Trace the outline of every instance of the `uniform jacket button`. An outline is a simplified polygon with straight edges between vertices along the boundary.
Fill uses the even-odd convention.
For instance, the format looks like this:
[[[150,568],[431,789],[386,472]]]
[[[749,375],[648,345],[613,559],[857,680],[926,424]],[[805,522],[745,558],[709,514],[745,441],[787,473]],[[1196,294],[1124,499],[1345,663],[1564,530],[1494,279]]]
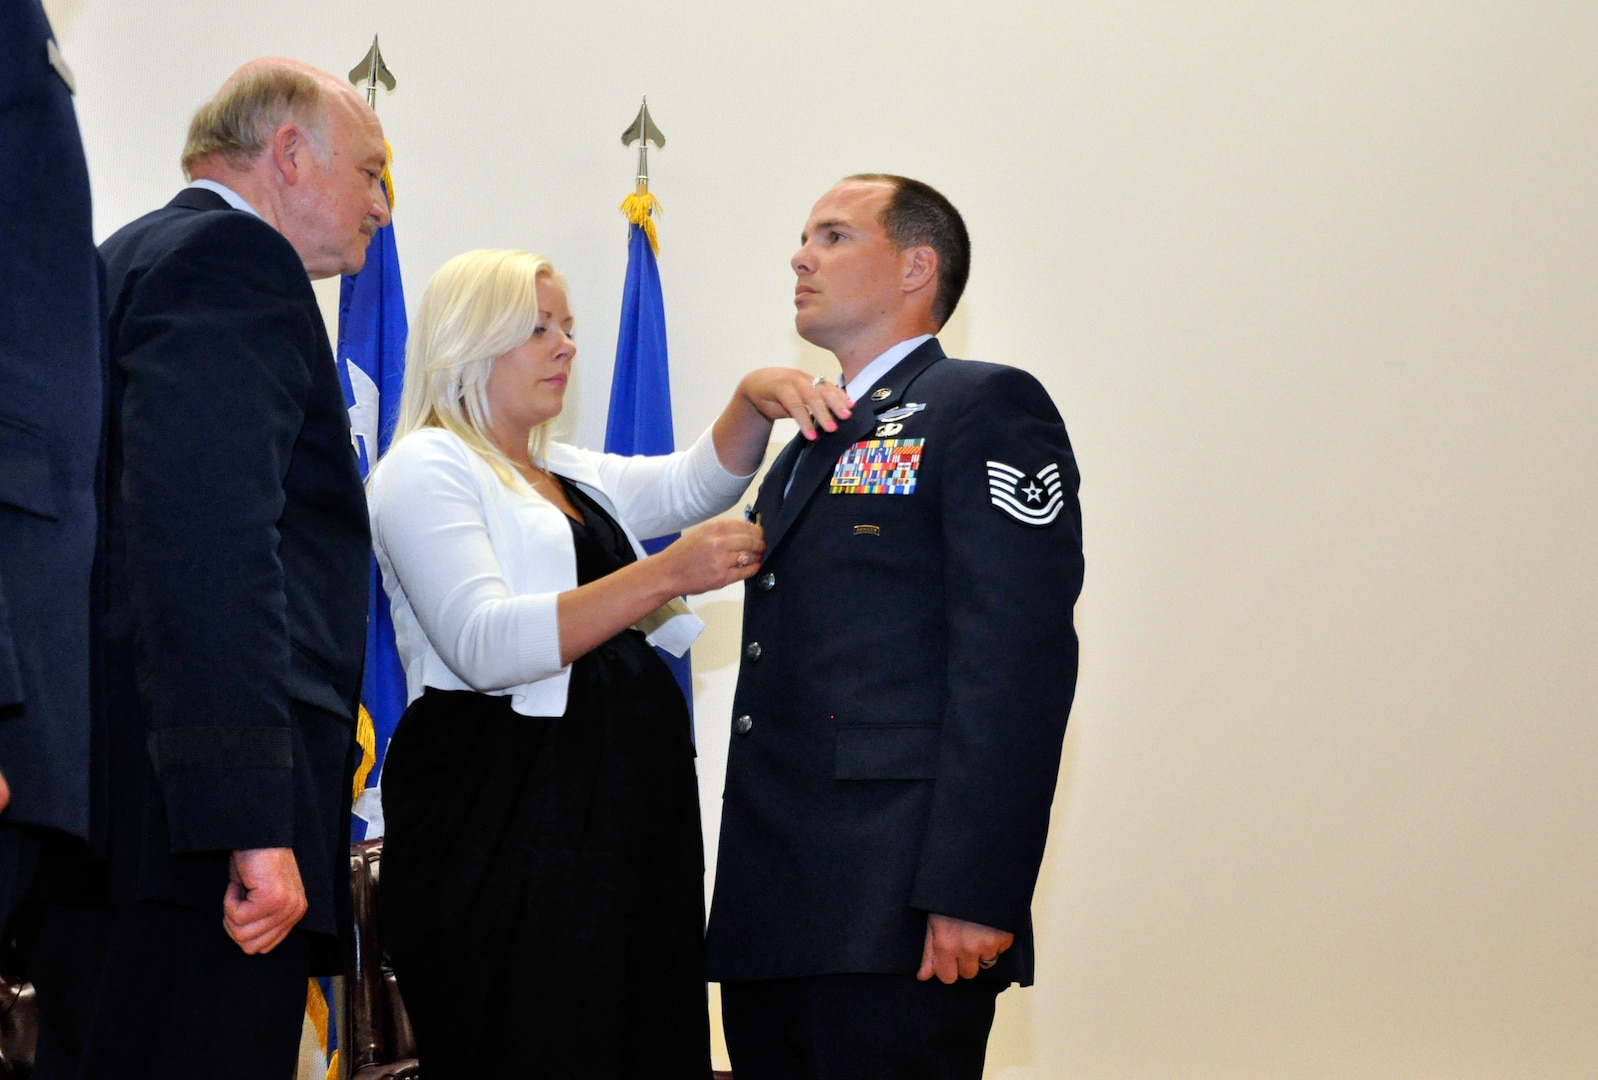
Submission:
[[[736,718],[733,725],[735,733],[739,735],[746,735],[752,730],[753,724],[752,716],[746,715],[741,715]]]
[[[751,662],[758,661],[762,654],[762,647],[758,641],[753,641],[746,646],[745,653],[746,658]]]
[[[768,571],[760,576],[757,580],[757,587],[763,591],[769,591],[776,586],[776,575],[772,572]]]

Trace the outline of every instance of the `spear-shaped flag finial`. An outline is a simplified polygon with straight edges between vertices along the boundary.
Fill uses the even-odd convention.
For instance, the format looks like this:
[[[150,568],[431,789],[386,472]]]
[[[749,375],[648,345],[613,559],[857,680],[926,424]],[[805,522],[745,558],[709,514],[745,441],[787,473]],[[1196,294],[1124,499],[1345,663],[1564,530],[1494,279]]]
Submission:
[[[349,73],[349,81],[358,88],[364,88],[369,105],[375,108],[377,87],[380,82],[388,92],[394,92],[396,80],[385,64],[378,43],[378,36],[374,34],[374,40],[367,54]]]
[[[648,144],[653,141],[657,149],[663,149],[666,142],[665,137],[653,123],[647,105],[647,97],[644,97],[641,107],[633,123],[622,133],[621,140],[624,147],[629,147],[636,141],[639,147],[638,168],[636,180],[638,193],[642,194],[647,192],[649,179],[648,172]]]
[[[378,83],[382,84],[390,94],[396,88],[396,80],[385,64],[379,46],[378,37],[375,33],[373,42],[367,54],[349,73],[349,81],[358,89],[364,89],[368,103],[375,111]],[[382,182],[391,211],[395,202],[393,178],[390,168],[393,154],[392,146],[388,144],[388,153],[383,170]]]

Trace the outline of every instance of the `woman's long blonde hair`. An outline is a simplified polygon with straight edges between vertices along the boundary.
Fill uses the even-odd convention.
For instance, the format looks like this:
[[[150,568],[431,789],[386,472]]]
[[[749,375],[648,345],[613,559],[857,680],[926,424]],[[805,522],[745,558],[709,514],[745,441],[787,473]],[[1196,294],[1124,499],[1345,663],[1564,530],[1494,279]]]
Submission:
[[[439,268],[426,287],[407,344],[403,392],[392,445],[416,430],[435,426],[449,431],[484,458],[506,484],[516,486],[521,480],[512,462],[493,444],[487,386],[494,359],[529,340],[539,320],[538,285],[541,275],[565,287],[565,282],[548,261],[536,254],[514,250],[474,250],[455,257]],[[528,447],[530,461],[542,463],[548,443],[551,419],[531,430]]]

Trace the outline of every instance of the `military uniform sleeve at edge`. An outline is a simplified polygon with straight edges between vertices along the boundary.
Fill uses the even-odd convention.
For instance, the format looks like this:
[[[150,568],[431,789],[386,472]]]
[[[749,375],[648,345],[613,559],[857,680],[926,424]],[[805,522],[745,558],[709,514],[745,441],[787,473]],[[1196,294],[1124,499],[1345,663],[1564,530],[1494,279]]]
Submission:
[[[1018,933],[1026,927],[1056,784],[1064,732],[1074,690],[1078,658],[1072,611],[1082,585],[1083,565],[1077,469],[1065,427],[1045,390],[1033,377],[1017,369],[998,368],[983,376],[951,433],[942,498],[948,638],[946,704],[934,800],[911,901],[918,908]],[[996,463],[1035,477],[1053,464],[1058,470],[1060,506],[1047,522],[1025,521],[995,504],[989,474]],[[1048,484],[1035,505],[1048,507]]]
[[[121,412],[123,529],[139,697],[148,727],[148,749],[163,795],[174,852],[288,846],[293,838],[293,739],[287,683],[291,649],[277,523],[285,507],[284,479],[303,418],[318,332],[299,291],[304,272],[286,244],[271,244],[251,219],[218,215],[216,227],[151,267],[126,296],[114,328],[113,366],[125,383]]]

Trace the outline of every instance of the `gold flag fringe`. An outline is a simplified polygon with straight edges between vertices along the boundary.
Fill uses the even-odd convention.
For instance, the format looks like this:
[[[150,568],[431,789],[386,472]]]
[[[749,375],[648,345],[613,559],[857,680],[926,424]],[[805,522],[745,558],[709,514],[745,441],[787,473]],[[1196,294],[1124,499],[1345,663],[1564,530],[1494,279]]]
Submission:
[[[361,757],[355,771],[353,786],[353,796],[358,798],[366,787],[366,782],[375,763],[376,740],[374,723],[366,707],[362,704],[358,709],[358,715],[356,727],[356,740],[361,750]]]
[[[643,186],[639,185],[634,192],[626,197],[621,204],[620,208],[629,221],[643,229],[647,235],[654,253],[658,256],[658,239],[654,217],[662,211],[658,199]]]
[[[390,211],[395,207],[395,193],[391,170],[393,155],[392,144],[385,139],[387,151],[381,178],[385,190]]]

